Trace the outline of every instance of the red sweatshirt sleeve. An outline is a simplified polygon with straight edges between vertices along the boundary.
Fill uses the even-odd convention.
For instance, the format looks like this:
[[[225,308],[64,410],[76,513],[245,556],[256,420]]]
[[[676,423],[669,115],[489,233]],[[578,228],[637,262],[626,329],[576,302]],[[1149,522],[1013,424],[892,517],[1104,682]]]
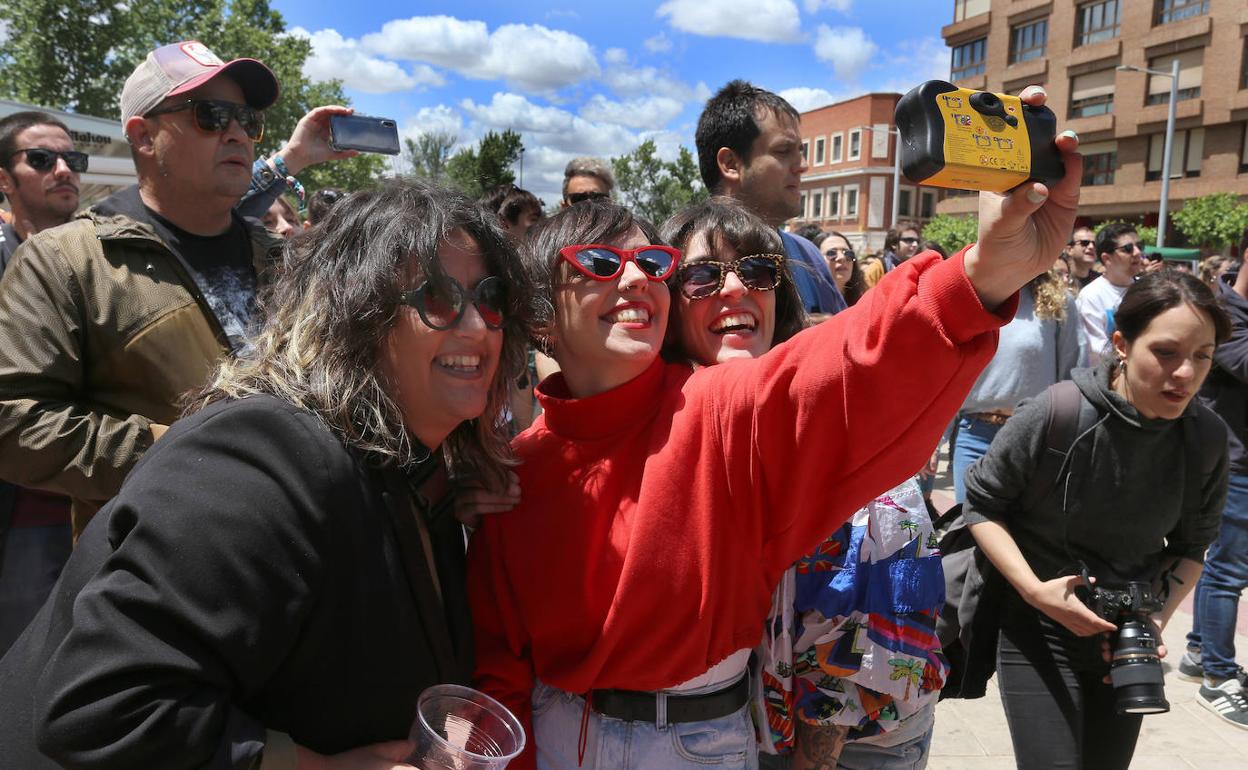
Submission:
[[[507,766],[516,770],[536,770],[531,707],[534,677],[527,634],[516,612],[517,605],[501,561],[501,550],[496,546],[497,530],[488,520],[473,534],[469,546],[467,588],[474,626],[476,667],[473,685],[506,705],[522,724],[527,739],[524,752]]]
[[[1011,319],[1018,303],[1016,297],[993,314],[984,309],[963,269],[964,250],[945,262],[934,252],[916,256],[889,273],[853,307],[796,336],[755,361],[704,370],[715,382],[709,386],[729,470],[733,474],[746,474],[761,500],[754,508],[763,517],[763,562],[776,573],[812,549],[862,505],[916,472],[928,460],[943,431],[996,350],[997,330]]]

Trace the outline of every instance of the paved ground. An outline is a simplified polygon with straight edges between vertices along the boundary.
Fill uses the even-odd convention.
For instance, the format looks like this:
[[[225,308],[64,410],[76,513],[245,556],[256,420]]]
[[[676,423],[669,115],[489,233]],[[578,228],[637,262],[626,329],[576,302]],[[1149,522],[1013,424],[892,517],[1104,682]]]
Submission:
[[[1165,691],[1172,708],[1168,714],[1146,716],[1131,770],[1248,770],[1248,731],[1227,725],[1196,702],[1198,685],[1180,680],[1171,666],[1167,665]],[[987,697],[975,700],[945,700],[938,707],[929,770],[1007,770],[1015,767],[1009,734],[995,682],[989,684]],[[1184,646],[1184,637],[1192,624],[1190,596],[1182,611],[1176,612],[1163,636],[1175,666]],[[1241,601],[1236,648],[1239,660],[1248,667],[1248,600]],[[953,504],[952,485],[945,467],[932,499],[942,511]]]

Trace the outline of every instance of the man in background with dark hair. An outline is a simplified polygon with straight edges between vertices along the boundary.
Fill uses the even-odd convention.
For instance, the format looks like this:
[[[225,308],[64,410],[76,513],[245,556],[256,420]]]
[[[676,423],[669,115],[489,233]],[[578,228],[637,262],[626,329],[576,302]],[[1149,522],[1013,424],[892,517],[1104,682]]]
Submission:
[[[890,271],[922,250],[921,226],[913,220],[900,220],[886,234],[883,259],[886,271]]]
[[[1086,226],[1081,226],[1074,229],[1065,251],[1072,278],[1080,289],[1087,286],[1100,275],[1096,268],[1097,257],[1094,232]]]
[[[1186,651],[1179,663],[1179,678],[1202,683],[1196,700],[1222,720],[1242,729],[1248,729],[1248,690],[1243,669],[1236,662],[1235,638],[1240,598],[1248,583],[1248,390],[1248,271],[1241,265],[1239,271],[1216,281],[1214,289],[1232,320],[1232,336],[1215,350],[1213,366],[1199,394],[1200,400],[1218,414],[1228,426],[1230,471],[1227,499],[1217,538],[1208,551],[1195,593],[1192,631],[1188,634]],[[1239,257],[1248,259],[1248,228],[1244,230],[1239,245]]]
[[[702,179],[710,193],[736,198],[780,232],[804,309],[813,314],[833,314],[847,308],[819,251],[810,241],[780,229],[786,221],[800,214],[800,177],[807,167],[802,154],[798,112],[782,97],[741,80],[734,80],[726,85],[708,101],[699,119],[695,136]]]
[[[48,114],[36,111],[25,111],[11,114],[0,120],[0,195],[9,200],[12,211],[12,223],[0,225],[0,275],[4,271],[18,245],[35,233],[68,222],[76,211],[79,201],[79,173],[86,171],[88,158],[84,153],[75,152],[72,140],[65,125]]]
[[[76,152],[66,125],[46,113],[25,110],[0,119],[0,194],[8,198],[12,208],[12,224],[0,224],[0,276],[4,273],[20,244],[38,232],[69,222],[79,204],[79,174],[87,169],[87,155]],[[62,494],[0,482],[0,653],[1,657],[38,611],[58,577],[72,547],[70,499]]]
[[[310,196],[307,206],[307,218],[304,224],[305,228],[309,228],[321,222],[333,206],[346,195],[346,191],[336,188],[322,188]]]
[[[1113,223],[1103,226],[1094,238],[1098,257],[1104,267],[1104,272],[1081,290],[1077,298],[1077,306],[1086,336],[1089,364],[1094,367],[1100,363],[1114,329],[1112,320],[1113,314],[1127,290],[1144,268],[1143,246],[1133,224]]]

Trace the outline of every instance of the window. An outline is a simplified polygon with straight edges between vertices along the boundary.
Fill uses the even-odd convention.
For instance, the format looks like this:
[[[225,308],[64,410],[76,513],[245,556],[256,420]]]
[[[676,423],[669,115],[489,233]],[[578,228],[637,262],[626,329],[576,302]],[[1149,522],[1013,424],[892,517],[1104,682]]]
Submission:
[[[904,188],[899,189],[898,206],[898,211],[899,215],[907,216],[911,216],[911,210],[912,190]]]
[[[858,185],[846,185],[843,192],[844,208],[844,218],[853,220],[858,217]]]
[[[1244,50],[1241,59],[1241,66],[1240,89],[1248,89],[1248,36],[1246,36],[1244,40]]]
[[[853,129],[849,131],[849,139],[848,160],[858,160],[861,156],[861,129]]]
[[[1175,131],[1171,155],[1171,164],[1170,175],[1172,179],[1187,177],[1199,177],[1203,153],[1204,127]],[[1150,136],[1148,164],[1146,174],[1146,181],[1154,181],[1162,178],[1165,134],[1159,133]]]
[[[807,194],[801,191],[799,201],[799,209],[801,213],[800,216],[804,218],[807,217]]]
[[[990,0],[955,0],[955,4],[954,21],[956,22],[988,12],[990,7]]]
[[[803,140],[801,144],[801,154],[804,165],[809,165],[810,158],[809,153],[809,140]]]
[[[832,219],[840,218],[840,204],[841,192],[839,188],[828,188],[827,193],[827,218]]]
[[[843,159],[843,136],[840,132],[831,136],[831,163],[840,163]]]
[[[951,78],[956,81],[985,73],[985,62],[986,38],[980,38],[970,42],[954,47],[952,53]]]
[[[929,219],[933,217],[936,200],[936,195],[934,191],[925,190],[920,193],[920,217],[924,219]]]
[[[1113,113],[1115,70],[1107,69],[1076,76],[1071,81],[1071,101],[1069,113],[1070,118],[1087,117]]]
[[[820,137],[815,140],[815,152],[814,165],[823,165],[825,160],[825,143],[826,141],[824,137]]]
[[[1121,0],[1102,0],[1077,6],[1074,47],[1086,45],[1118,37],[1120,33],[1120,24]]]
[[[1239,172],[1241,173],[1248,172],[1248,122],[1244,123],[1243,141],[1241,147],[1241,157],[1239,167]]]
[[[1045,55],[1047,39],[1047,18],[1012,27],[1009,60],[1011,64],[1028,61]]]
[[[1084,159],[1084,167],[1082,181],[1083,186],[1113,185],[1117,161],[1117,142],[1111,142],[1092,143],[1079,147]]]
[[[1158,71],[1169,71],[1174,60],[1179,60],[1179,71],[1177,97],[1179,101],[1200,97],[1202,75],[1203,49],[1196,49],[1149,59],[1149,68]],[[1170,98],[1171,78],[1162,76],[1150,75],[1146,100],[1146,105],[1167,104]]]
[[[823,202],[823,192],[814,192],[811,197],[812,202],[811,209],[811,219],[819,219],[823,217],[823,212],[822,208]]]
[[[1207,13],[1209,9],[1209,0],[1155,0],[1155,18],[1154,23],[1160,25]]]

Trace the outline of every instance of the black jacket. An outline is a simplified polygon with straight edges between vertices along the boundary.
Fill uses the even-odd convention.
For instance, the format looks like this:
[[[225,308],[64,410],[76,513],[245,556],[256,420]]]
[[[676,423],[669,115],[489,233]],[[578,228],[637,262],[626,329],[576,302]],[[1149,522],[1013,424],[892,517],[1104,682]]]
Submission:
[[[1214,356],[1214,364],[1199,394],[1200,399],[1223,419],[1229,429],[1230,469],[1231,474],[1248,474],[1248,453],[1245,448],[1248,438],[1248,301],[1237,293],[1223,280],[1218,285],[1219,298],[1232,320],[1232,336],[1218,347]]]
[[[471,636],[464,589],[464,539],[446,498],[431,481],[412,496],[406,478],[370,467],[313,416],[273,397],[221,402],[175,424],[134,469],[115,498],[88,526],[49,601],[0,664],[0,768],[82,767],[103,768],[248,768],[258,766],[268,730],[289,734],[296,742],[327,755],[376,741],[407,738],[420,691],[439,682],[466,683],[472,669]],[[430,530],[444,604],[433,587],[413,512],[413,498],[434,518]],[[437,459],[426,462],[427,471],[443,472]]]

